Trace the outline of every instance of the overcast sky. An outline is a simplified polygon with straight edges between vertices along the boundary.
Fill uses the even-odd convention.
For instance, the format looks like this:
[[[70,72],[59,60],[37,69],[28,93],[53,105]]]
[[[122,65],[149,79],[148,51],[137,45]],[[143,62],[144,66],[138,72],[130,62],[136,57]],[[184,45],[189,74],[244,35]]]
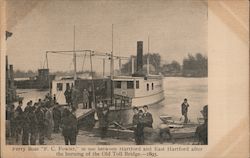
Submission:
[[[7,40],[7,54],[9,57],[9,62],[13,64],[15,69],[26,70],[36,70],[42,67],[44,63],[46,50],[73,50],[73,27],[76,26],[76,49],[89,49],[102,52],[111,52],[111,27],[114,23],[114,55],[128,56],[136,54],[136,42],[140,40],[144,41],[144,53],[146,53],[148,48],[147,39],[150,35],[150,52],[154,52],[159,53],[164,61],[170,61],[175,60],[182,62],[183,58],[189,53],[194,54],[199,52],[203,54],[207,54],[207,5],[203,1],[193,0],[148,0],[150,1],[142,0],[120,0],[114,1],[96,0],[92,1],[68,0],[38,0],[34,1],[28,0],[7,0],[7,26],[9,31],[13,32],[12,37]],[[72,57],[67,56],[49,55],[49,63],[52,70],[68,70],[73,69]],[[100,59],[94,59],[94,69],[101,69]],[[78,70],[82,65],[81,59],[78,59]],[[87,60],[84,65],[88,65]]]

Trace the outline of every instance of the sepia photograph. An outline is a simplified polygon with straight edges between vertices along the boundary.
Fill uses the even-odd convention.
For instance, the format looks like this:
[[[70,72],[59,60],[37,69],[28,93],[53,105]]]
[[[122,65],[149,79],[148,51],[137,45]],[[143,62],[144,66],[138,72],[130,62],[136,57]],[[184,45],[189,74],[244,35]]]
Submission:
[[[158,0],[154,1],[126,0],[92,0],[6,0],[6,21],[5,40],[6,44],[5,67],[5,145],[208,145],[208,40],[208,6],[207,1],[199,0]]]

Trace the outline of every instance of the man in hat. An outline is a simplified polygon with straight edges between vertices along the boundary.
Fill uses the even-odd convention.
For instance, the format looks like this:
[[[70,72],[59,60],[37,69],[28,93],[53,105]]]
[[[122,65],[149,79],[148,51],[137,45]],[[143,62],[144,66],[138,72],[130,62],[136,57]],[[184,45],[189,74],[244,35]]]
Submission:
[[[32,108],[30,105],[30,102],[28,102],[27,106],[28,106],[30,107],[26,107],[23,113],[23,126],[22,141],[22,145],[29,145],[29,137],[30,129],[31,119],[29,118]]]
[[[187,123],[188,121],[187,112],[188,114],[188,109],[189,105],[186,98],[185,98],[183,103],[181,105],[181,109],[182,115],[183,115],[185,119],[184,118],[184,123]]]
[[[79,92],[77,88],[73,85],[72,84],[71,93],[71,98],[72,106],[74,109],[78,109],[78,102]]]
[[[47,105],[49,106],[46,106],[45,119],[46,136],[49,140],[52,140],[51,133],[52,135],[53,121],[53,116],[52,109],[51,105]]]
[[[71,105],[71,90],[69,86],[68,85],[64,93],[65,99],[68,106]]]
[[[208,133],[207,129],[208,130],[207,128],[208,124],[208,105],[205,105],[203,108],[203,110],[201,112],[203,116],[204,119],[204,123],[201,125],[197,127],[195,134],[198,139],[199,139],[199,143],[204,144],[202,145],[206,145],[208,144],[208,140],[207,135],[208,137],[207,131]]]
[[[145,140],[144,133],[144,127],[147,127],[148,125],[145,118],[145,114],[141,108],[138,112],[138,120],[139,118],[136,129],[137,130],[137,134],[138,138],[137,138],[138,140],[137,145],[143,145],[144,143],[144,138]]]
[[[18,143],[20,135],[21,135],[23,128],[23,120],[24,122],[23,117],[23,111],[21,107],[22,107],[23,103],[22,101],[19,101],[18,105],[15,111],[14,116],[16,127],[16,133],[15,131],[16,137],[16,143]]]
[[[35,112],[37,120],[37,124],[38,134],[37,132],[38,136],[39,142],[40,145],[44,145],[45,128],[45,118],[44,103],[43,105],[42,102],[40,106],[39,104]]]
[[[145,124],[145,127],[153,128],[153,124],[152,126],[153,122],[153,118],[151,113],[149,112],[148,111],[148,107],[149,106],[145,105],[143,107],[144,112],[143,116]]]
[[[57,102],[55,106],[53,109],[53,113],[54,127],[54,132],[57,133],[59,132],[59,128],[61,121],[61,113],[60,108]]]
[[[99,123],[99,127],[100,131],[101,139],[103,139],[107,136],[106,135],[108,129],[109,123],[108,117],[109,113],[109,109],[107,103],[100,101],[99,102],[97,105],[97,114]]]
[[[139,111],[138,107],[134,107],[133,110],[134,114],[133,117],[134,133],[135,141],[136,145],[142,145],[144,142],[144,130],[143,132],[144,127],[143,116],[143,111],[141,110]]]
[[[36,145],[36,138],[38,131],[37,127],[38,125],[38,121],[36,117],[35,110],[36,112],[36,106],[34,106],[37,104],[33,104],[35,105],[33,106],[30,108],[30,112],[28,116],[30,121],[29,127],[30,129],[30,145]]]
[[[77,136],[78,132],[77,119],[74,113],[75,111],[76,110],[72,107],[69,107],[64,109],[62,117],[62,135],[64,136],[65,144],[66,145],[76,145]]]
[[[83,95],[83,109],[88,108],[89,108],[89,99],[88,101],[89,97],[89,94],[87,90],[85,89],[84,88]]]

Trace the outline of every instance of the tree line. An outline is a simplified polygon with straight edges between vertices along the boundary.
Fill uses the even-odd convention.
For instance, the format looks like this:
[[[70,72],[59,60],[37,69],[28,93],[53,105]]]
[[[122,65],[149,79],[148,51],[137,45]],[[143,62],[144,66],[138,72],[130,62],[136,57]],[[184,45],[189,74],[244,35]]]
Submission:
[[[178,63],[180,62],[174,60],[169,63],[161,64],[162,59],[161,58],[160,54],[156,53],[148,53],[143,56],[143,64],[144,62],[143,69],[144,73],[146,74],[147,69],[146,62],[147,64],[147,59],[149,56],[149,70],[150,74],[157,74],[161,73],[165,76],[178,77],[207,77],[208,75],[208,61],[207,56],[204,55],[200,53],[196,53],[195,55],[189,54],[183,59],[182,63]],[[14,70],[14,77],[17,78],[23,78],[34,77],[38,75],[38,73],[39,72],[30,70],[26,71],[18,70]],[[131,75],[132,73],[132,61],[130,57],[129,61],[124,64],[123,65],[120,71],[122,75]],[[69,76],[74,74],[73,71],[59,71],[51,73],[52,74],[60,76],[69,75]],[[134,69],[136,72],[136,56],[130,56],[134,58]],[[98,74],[95,72],[93,72],[93,75],[95,78]],[[90,71],[85,71],[84,73],[91,73]],[[84,72],[77,72],[79,73],[83,73]]]
[[[182,63],[178,63],[180,62],[174,60],[169,63],[161,64],[161,56],[157,53],[148,53],[150,54],[145,54],[143,57],[143,64],[144,62],[143,70],[145,74],[147,69],[146,66],[148,56],[149,58],[149,70],[150,74],[157,74],[161,73],[165,76],[170,76],[177,77],[175,76],[184,77],[207,77],[208,75],[208,61],[207,56],[204,55],[200,53],[196,53],[195,55],[189,54],[188,55],[188,56],[183,59]],[[130,57],[130,60],[122,66],[121,71],[122,75],[131,75],[132,73],[132,61]],[[136,72],[136,56],[130,56],[134,58],[134,69]]]
[[[27,70],[29,71],[20,70],[16,69],[18,70],[14,70],[13,74],[14,76],[14,78],[27,78],[34,77],[38,76],[38,71]],[[62,71],[50,72],[50,75],[63,76],[72,76],[74,75],[74,71],[72,70],[70,71]],[[91,74],[91,72],[89,71],[84,71],[80,72],[77,72],[78,75],[84,73],[92,75]],[[94,77],[98,76],[97,75],[95,71],[92,72]]]

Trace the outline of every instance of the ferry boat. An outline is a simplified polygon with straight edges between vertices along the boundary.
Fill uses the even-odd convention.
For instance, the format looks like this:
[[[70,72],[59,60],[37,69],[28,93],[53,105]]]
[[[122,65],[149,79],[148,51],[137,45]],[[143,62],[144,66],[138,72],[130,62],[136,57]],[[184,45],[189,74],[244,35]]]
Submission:
[[[146,105],[151,105],[156,104],[164,100],[163,77],[160,75],[146,75],[144,76],[139,76],[135,77],[131,76],[115,76],[113,77],[114,89],[114,94],[124,96],[131,98],[131,106],[135,106],[140,107]]]
[[[74,80],[74,78],[67,78],[56,80],[56,79],[52,81],[51,94],[57,96],[57,103],[65,105],[66,103],[64,93],[67,87],[73,85],[77,87],[81,93],[84,89],[90,90],[88,89],[94,89],[96,93],[104,93],[100,95],[107,95],[104,97],[109,97],[114,99],[118,96],[125,98],[129,98],[128,103],[126,103],[126,106],[133,107],[135,106],[140,107],[146,105],[152,105],[160,102],[164,100],[163,77],[162,75],[149,75],[149,63],[147,63],[147,72],[148,73],[144,74],[143,67],[143,41],[137,41],[137,61],[136,70],[134,73],[134,59],[132,59],[132,76],[112,76],[108,78],[98,79],[92,79],[94,78],[86,79],[80,79]],[[112,90],[113,88],[113,92],[112,96],[106,94],[110,94]],[[120,103],[115,101],[112,103]],[[91,84],[93,80],[93,85]],[[113,86],[110,85],[113,84]]]

